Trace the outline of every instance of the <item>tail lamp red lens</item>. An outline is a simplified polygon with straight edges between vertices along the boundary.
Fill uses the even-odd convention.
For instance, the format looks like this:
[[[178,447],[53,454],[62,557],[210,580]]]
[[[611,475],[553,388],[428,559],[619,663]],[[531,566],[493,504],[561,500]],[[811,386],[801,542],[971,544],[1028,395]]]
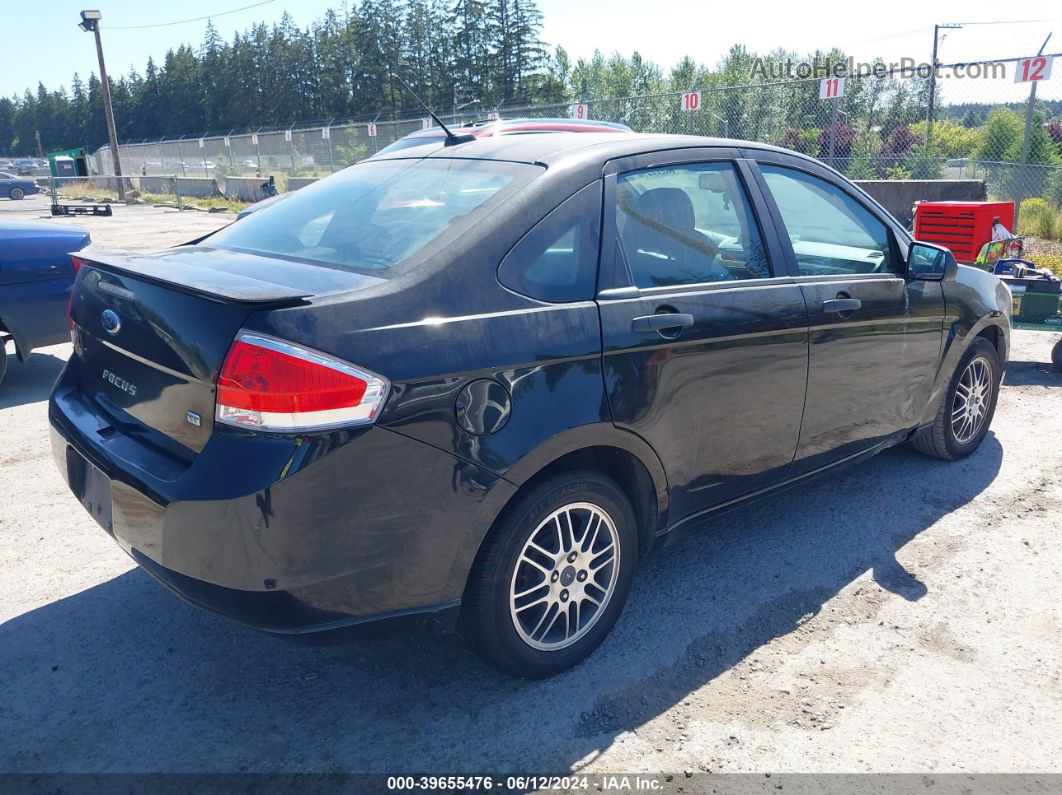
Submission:
[[[385,378],[323,353],[268,336],[242,331],[229,349],[217,382],[217,420],[222,423],[265,430],[290,431],[320,429],[345,425],[371,423],[377,418],[388,394],[389,383]]]

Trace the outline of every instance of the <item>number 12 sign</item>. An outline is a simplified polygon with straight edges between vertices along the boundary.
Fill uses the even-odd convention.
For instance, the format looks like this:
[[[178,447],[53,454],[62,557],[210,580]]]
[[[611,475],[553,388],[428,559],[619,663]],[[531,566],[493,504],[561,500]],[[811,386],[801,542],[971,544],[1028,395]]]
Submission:
[[[831,99],[844,96],[845,88],[845,78],[832,77],[820,80],[819,99]]]
[[[698,110],[701,104],[701,91],[691,91],[683,94],[681,99],[681,103],[680,107],[682,111],[694,111]]]
[[[1053,60],[1053,56],[1036,56],[1036,57],[1019,60],[1016,64],[1014,83],[1041,81],[1047,81],[1050,77]]]

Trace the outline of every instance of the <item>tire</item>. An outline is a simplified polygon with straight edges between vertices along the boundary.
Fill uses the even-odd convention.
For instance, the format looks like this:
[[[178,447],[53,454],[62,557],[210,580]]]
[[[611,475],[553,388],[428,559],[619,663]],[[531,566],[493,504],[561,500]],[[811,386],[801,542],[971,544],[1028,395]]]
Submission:
[[[499,670],[521,678],[538,679],[552,676],[582,661],[602,643],[624,607],[639,560],[637,521],[628,499],[615,481],[591,469],[555,474],[517,497],[498,519],[478,555],[463,598],[462,631],[480,655]],[[566,530],[569,516],[573,532]],[[539,551],[529,545],[534,540]]]
[[[990,426],[996,406],[1002,374],[1002,367],[996,347],[985,338],[975,338],[956,368],[937,414],[932,425],[919,431],[911,440],[912,446],[923,454],[945,460],[956,460],[972,454],[981,444]],[[982,396],[974,401],[976,417],[962,413],[968,402],[965,396],[970,390],[970,378],[974,379],[976,393]],[[982,364],[988,371],[979,370]]]
[[[1,384],[7,371],[8,358],[6,350],[6,343],[2,340],[0,340],[0,382]]]
[[[1060,338],[1052,348],[1052,362],[1057,370],[1062,371],[1062,338]]]
[[[9,195],[10,199],[18,201],[23,199],[25,195],[24,191],[20,188],[11,188]]]

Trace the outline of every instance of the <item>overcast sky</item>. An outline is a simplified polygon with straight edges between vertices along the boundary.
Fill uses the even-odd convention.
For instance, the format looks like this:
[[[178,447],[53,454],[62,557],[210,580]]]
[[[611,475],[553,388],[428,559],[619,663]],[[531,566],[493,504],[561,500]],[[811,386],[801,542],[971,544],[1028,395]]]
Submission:
[[[635,50],[666,68],[687,52],[699,61],[713,65],[732,44],[739,43],[759,52],[781,47],[801,51],[839,47],[865,60],[880,55],[891,61],[905,56],[929,60],[933,23],[1041,19],[1049,21],[1006,25],[973,25],[947,32],[939,53],[943,62],[1019,56],[1034,53],[1051,30],[1058,31],[1047,51],[1062,52],[1062,8],[1050,0],[972,0],[896,3],[829,3],[709,2],[705,0],[538,0],[545,19],[543,37],[548,43],[565,47],[573,58],[592,55],[594,49],[627,54]],[[337,0],[181,0],[175,3],[148,3],[143,0],[100,0],[105,50],[111,76],[127,73],[132,65],[141,73],[149,55],[160,61],[166,50],[184,42],[200,44],[206,20],[166,24],[210,15],[225,38],[257,21],[276,22],[286,10],[301,27],[309,24],[329,6],[341,8]],[[76,28],[85,0],[0,0],[0,30],[4,30],[0,76],[0,95],[13,95],[42,81],[50,88],[68,84],[75,70],[84,78],[97,67],[92,37]],[[1052,96],[1062,89],[1062,63],[1048,87]],[[256,7],[223,14],[256,2]]]

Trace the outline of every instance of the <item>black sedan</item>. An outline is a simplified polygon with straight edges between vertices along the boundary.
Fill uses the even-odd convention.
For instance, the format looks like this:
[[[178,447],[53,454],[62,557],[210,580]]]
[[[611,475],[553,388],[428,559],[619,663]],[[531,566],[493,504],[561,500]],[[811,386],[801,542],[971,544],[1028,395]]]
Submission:
[[[993,275],[959,265],[945,249],[917,242],[867,194],[816,160],[754,143],[677,136],[589,135],[501,137],[455,144],[414,158],[401,153],[352,166],[190,246],[147,254],[88,249],[71,302],[75,350],[49,404],[56,460],[72,491],[101,525],[150,575],[189,601],[242,623],[276,633],[310,633],[386,619],[463,632],[490,662],[518,676],[545,677],[575,664],[601,643],[621,612],[639,562],[651,549],[729,507],[813,479],[904,441],[929,455],[954,460],[975,452],[989,429],[1010,341],[1010,295]]]

